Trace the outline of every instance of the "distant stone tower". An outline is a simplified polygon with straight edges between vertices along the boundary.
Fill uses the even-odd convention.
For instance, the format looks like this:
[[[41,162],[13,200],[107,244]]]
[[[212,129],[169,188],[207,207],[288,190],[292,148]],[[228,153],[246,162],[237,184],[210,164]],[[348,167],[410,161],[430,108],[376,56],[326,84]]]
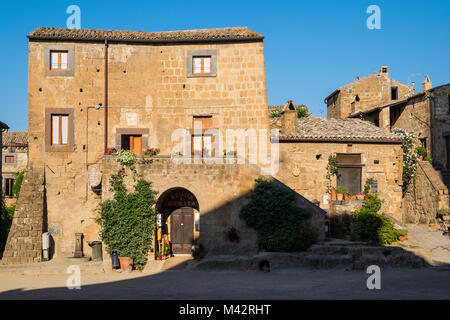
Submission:
[[[422,85],[422,91],[426,91],[431,89],[432,87],[432,83],[428,75],[426,75],[424,81]]]

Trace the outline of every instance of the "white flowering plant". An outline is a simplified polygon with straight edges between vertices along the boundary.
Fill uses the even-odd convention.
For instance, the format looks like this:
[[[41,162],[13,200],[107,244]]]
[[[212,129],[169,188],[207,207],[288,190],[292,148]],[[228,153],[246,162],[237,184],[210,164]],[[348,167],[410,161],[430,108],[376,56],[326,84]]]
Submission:
[[[411,180],[414,176],[417,168],[418,158],[419,157],[415,148],[415,143],[416,139],[413,133],[403,129],[397,128],[392,128],[391,131],[401,137],[403,141],[403,190],[405,191]]]
[[[117,160],[122,166],[126,166],[133,167],[136,162],[137,158],[134,152],[129,150],[119,150],[117,153]]]

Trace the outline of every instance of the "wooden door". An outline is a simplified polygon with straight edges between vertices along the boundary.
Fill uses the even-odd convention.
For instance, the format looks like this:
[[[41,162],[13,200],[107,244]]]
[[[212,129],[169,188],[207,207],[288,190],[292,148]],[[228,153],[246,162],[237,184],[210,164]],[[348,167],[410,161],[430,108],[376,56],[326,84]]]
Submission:
[[[173,212],[170,217],[171,217],[170,226],[171,231],[170,235],[172,246],[173,254],[190,254],[192,245],[194,224],[194,214],[192,208],[182,208]]]
[[[447,150],[447,169],[450,169],[450,137],[448,137],[446,138]]]
[[[137,155],[142,155],[142,136],[130,136],[130,150],[134,152]]]

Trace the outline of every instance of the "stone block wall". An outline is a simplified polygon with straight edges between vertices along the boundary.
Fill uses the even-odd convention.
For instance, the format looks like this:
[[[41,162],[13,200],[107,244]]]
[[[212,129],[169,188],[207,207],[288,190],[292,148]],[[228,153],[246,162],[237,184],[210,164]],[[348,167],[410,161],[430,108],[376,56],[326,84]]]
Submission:
[[[32,263],[41,261],[42,251],[42,234],[45,227],[46,229],[44,213],[45,209],[44,167],[30,167],[25,174],[15,212],[12,224],[3,256],[2,264],[19,264]]]
[[[439,195],[439,190],[444,185],[439,176],[430,163],[422,160],[417,167],[416,173],[409,186],[404,197],[405,210],[404,215],[404,223],[425,224],[434,223],[439,209],[445,206],[445,200],[449,197],[444,195]],[[448,209],[448,200],[446,206]]]

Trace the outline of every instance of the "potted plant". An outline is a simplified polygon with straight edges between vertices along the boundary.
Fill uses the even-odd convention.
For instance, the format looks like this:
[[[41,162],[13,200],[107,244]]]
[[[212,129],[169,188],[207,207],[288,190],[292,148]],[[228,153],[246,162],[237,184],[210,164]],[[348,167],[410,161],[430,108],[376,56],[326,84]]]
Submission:
[[[352,196],[353,195],[349,192],[346,192],[344,198],[347,202],[348,201],[351,200]]]
[[[204,256],[204,248],[202,244],[198,244],[200,245],[193,245],[191,250],[191,254],[194,259],[198,261],[200,261]]]
[[[332,201],[336,201],[337,199],[337,193],[335,188],[332,188],[331,191],[331,199]]]
[[[400,230],[396,230],[397,232],[399,242],[400,241],[404,241],[408,239],[408,230],[406,229],[398,229]]]
[[[441,208],[438,212],[438,218],[439,216],[442,220],[446,221],[450,221],[450,209]]]
[[[133,268],[133,259],[128,257],[119,257],[120,265],[122,271],[125,272],[131,272]]]
[[[232,227],[230,227],[226,232],[226,238],[228,242],[238,243],[239,241],[239,236],[236,228]]]
[[[422,161],[426,156],[427,158],[427,152],[426,148],[422,147],[417,147],[419,148],[415,148],[417,149],[415,150],[418,155],[419,160]]]
[[[342,201],[345,193],[347,191],[344,188],[340,187],[339,186],[336,190],[337,194],[337,201]]]
[[[364,200],[364,192],[362,191],[358,193],[356,197],[357,197],[357,200]]]

